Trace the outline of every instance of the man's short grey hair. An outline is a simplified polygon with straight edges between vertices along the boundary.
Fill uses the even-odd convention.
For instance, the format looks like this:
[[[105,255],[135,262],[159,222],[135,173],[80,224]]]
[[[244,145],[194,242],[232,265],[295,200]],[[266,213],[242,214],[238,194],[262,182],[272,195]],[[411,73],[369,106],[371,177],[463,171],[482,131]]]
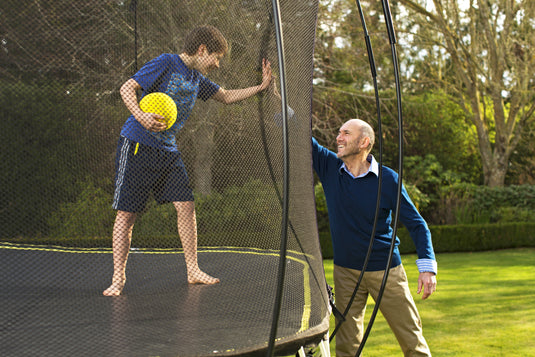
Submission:
[[[366,137],[370,138],[370,142],[367,148],[367,152],[371,151],[375,142],[375,134],[373,128],[366,122],[360,119],[355,119],[357,120],[359,124],[359,128],[361,132],[359,139],[359,141]]]

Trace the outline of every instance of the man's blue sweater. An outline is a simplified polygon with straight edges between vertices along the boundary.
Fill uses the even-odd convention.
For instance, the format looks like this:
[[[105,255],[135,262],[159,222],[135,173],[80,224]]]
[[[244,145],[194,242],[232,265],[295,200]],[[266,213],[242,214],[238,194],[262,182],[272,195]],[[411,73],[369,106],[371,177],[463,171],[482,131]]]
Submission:
[[[313,166],[322,183],[327,203],[334,255],[334,263],[339,266],[358,270],[362,270],[367,252],[373,227],[377,200],[378,178],[377,172],[370,171],[362,177],[354,178],[342,167],[343,163],[335,153],[320,145],[313,138]],[[367,271],[376,271],[385,269],[391,243],[393,230],[391,226],[397,200],[398,180],[398,174],[389,168],[383,165],[380,209],[371,257],[367,267]],[[427,266],[433,265],[435,268],[422,269],[419,264],[420,271],[431,271],[436,273],[436,265],[430,230],[412,202],[403,185],[399,219],[408,230],[414,242],[419,260],[432,264],[423,264]],[[401,264],[401,259],[398,247],[400,239],[396,237],[394,253],[391,268]]]

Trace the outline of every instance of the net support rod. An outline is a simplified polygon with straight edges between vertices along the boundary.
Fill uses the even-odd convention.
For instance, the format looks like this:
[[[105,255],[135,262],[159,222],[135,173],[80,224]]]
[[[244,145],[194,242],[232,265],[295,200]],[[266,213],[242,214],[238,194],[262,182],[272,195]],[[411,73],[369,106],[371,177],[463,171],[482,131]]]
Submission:
[[[382,0],[382,5],[390,43],[395,78],[398,119],[398,144],[399,154],[398,167],[398,182],[396,204],[393,227],[392,240],[383,278],[376,302],[375,306],[368,325],[358,349],[356,353],[356,357],[360,356],[369,335],[379,308],[386,285],[392,260],[393,253],[395,245],[395,239],[397,232],[401,197],[402,185],[403,163],[403,128],[402,111],[401,94],[396,47],[396,41],[394,28],[388,0]]]
[[[287,97],[285,68],[284,47],[281,20],[280,5],[278,0],[272,0],[272,7],[275,29],[279,68],[280,84],[280,90],[282,110],[283,165],[283,194],[282,209],[281,232],[280,254],[278,272],[278,282],[277,289],[273,311],[272,323],[268,347],[267,356],[274,356],[274,350],[278,324],[280,316],[280,312],[282,301],[286,263],[288,232],[289,200],[289,154]]]
[[[356,4],[359,12],[364,35],[372,79],[373,80],[378,124],[379,150],[379,167],[378,182],[376,206],[373,225],[367,252],[363,265],[353,292],[343,313],[342,319],[337,323],[330,337],[331,342],[347,316],[356,296],[369,262],[373,248],[373,244],[377,227],[378,218],[380,210],[380,203],[382,188],[382,176],[383,172],[382,167],[383,148],[382,127],[380,104],[380,100],[377,81],[377,73],[373,49],[362,8],[360,0],[356,0]]]

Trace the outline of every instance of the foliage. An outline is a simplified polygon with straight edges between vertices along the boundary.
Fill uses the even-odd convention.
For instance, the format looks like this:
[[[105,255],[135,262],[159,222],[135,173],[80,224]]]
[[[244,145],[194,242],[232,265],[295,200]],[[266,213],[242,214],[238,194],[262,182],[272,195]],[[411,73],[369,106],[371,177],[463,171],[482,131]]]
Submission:
[[[508,222],[533,222],[535,215],[535,186],[531,185],[514,185],[503,187],[489,187],[460,183],[453,185],[444,187],[441,191],[440,203],[437,207],[436,214],[434,221],[452,224],[458,223],[462,224],[479,223]]]
[[[62,203],[55,212],[52,212],[48,221],[50,233],[50,236],[74,238],[81,237],[111,237],[115,214],[111,207],[110,193],[95,185],[90,178],[86,178],[86,180],[78,183],[80,193],[75,202],[70,202]]]
[[[432,226],[429,227],[432,234],[433,245],[435,253],[465,252],[488,251],[513,248],[526,247],[535,247],[535,222],[529,222],[503,223],[481,224],[467,224]],[[399,250],[401,254],[415,253],[415,247],[409,233],[405,227],[399,227],[397,234],[400,240]],[[328,231],[322,231],[319,236],[324,259],[331,259],[333,255],[331,236]]]
[[[467,122],[464,112],[451,96],[440,89],[406,97],[403,102],[404,136],[405,142],[404,149],[405,157],[418,156],[425,160],[421,164],[426,165],[425,159],[430,155],[436,159],[436,163],[428,163],[432,166],[439,165],[438,171],[442,171],[444,176],[451,176],[446,180],[454,180],[444,184],[453,183],[457,179],[477,184],[483,183],[482,176],[481,160],[478,153],[475,127]],[[411,176],[409,167],[405,172],[410,177],[409,181],[419,186],[419,181],[433,172],[429,172],[424,177],[422,172],[418,172]],[[424,189],[422,190],[429,194],[434,194]]]
[[[331,90],[335,92],[353,92],[370,91],[373,87],[368,54],[363,27],[358,9],[353,0],[322,0],[319,7],[315,51],[316,64],[315,83],[319,89]],[[374,52],[374,59],[379,90],[388,90],[394,88],[394,76],[391,67],[391,59],[390,44],[383,16],[382,6],[380,2],[368,0],[362,0],[361,4],[365,13],[366,28],[369,36],[370,44]],[[398,10],[393,8],[394,13]]]
[[[481,164],[474,136],[474,128],[465,121],[464,113],[448,94],[442,91],[436,91],[407,97],[403,100],[404,134],[403,146],[404,158],[404,181],[408,187],[413,186],[419,190],[429,203],[429,208],[434,209],[440,194],[440,187],[462,181],[478,184],[482,183]],[[383,148],[383,164],[398,171],[398,133],[397,124],[391,116],[382,116],[381,130],[382,136],[379,136],[378,120],[371,114],[375,103],[369,98],[353,97],[348,94],[337,96],[333,105],[346,117],[331,119],[313,119],[313,134],[321,144],[327,147],[333,147],[338,127],[349,118],[356,116],[355,112],[350,112],[351,103],[358,103],[361,112],[369,114],[360,118],[372,124],[378,137],[372,152],[379,161],[380,144]],[[386,113],[395,112],[395,101],[386,100],[381,102],[381,112]],[[391,94],[383,92],[383,96],[389,98]],[[425,204],[421,204],[419,208],[424,208]],[[414,194],[420,194],[415,190]]]
[[[86,130],[87,119],[85,111],[88,104],[84,95],[76,96],[66,94],[61,84],[52,82],[31,84],[16,83],[0,86],[0,105],[2,116],[0,135],[0,190],[2,198],[1,221],[5,223],[2,233],[6,236],[42,234],[46,234],[46,222],[50,214],[63,202],[73,201],[76,197],[77,179],[85,176],[92,167],[90,163],[92,152],[86,149],[90,146]]]
[[[510,165],[505,181],[506,185],[510,185],[535,184],[535,145],[532,144],[535,142],[535,123],[526,126],[523,131],[521,140],[511,156]]]
[[[502,187],[509,169],[513,168],[516,174],[525,177],[521,162],[533,166],[533,156],[526,144],[521,150],[530,156],[515,155],[515,151],[525,135],[530,135],[535,118],[533,75],[533,36],[528,35],[532,32],[535,7],[531,2],[514,1],[510,4],[502,0],[472,2],[463,7],[457,0],[439,1],[402,0],[391,7],[399,38],[399,56],[404,97],[403,108],[406,128],[407,152],[409,156],[425,156],[428,152],[434,154],[445,169],[465,172],[467,181]],[[323,143],[334,143],[335,132],[346,119],[358,117],[371,123],[376,122],[372,89],[363,31],[354,2],[343,0],[321,1],[315,56],[316,60],[315,85],[313,109],[313,134]],[[396,126],[392,121],[397,115],[393,94],[388,94],[394,84],[380,2],[362,1],[363,8],[377,65],[378,87],[381,93],[381,109],[385,125],[385,142],[396,144]],[[385,146],[386,162],[394,162],[396,154]],[[411,121],[426,124],[422,126],[411,126]],[[455,160],[462,160],[455,168]],[[427,122],[420,119],[429,116]],[[432,126],[433,120],[439,124]]]
[[[133,64],[132,46],[124,46],[133,41],[133,33],[128,29],[129,7],[126,1],[111,2],[104,0],[95,0],[91,2],[64,0],[58,0],[51,2],[26,2],[21,12],[21,4],[14,1],[10,4],[1,3],[0,22],[2,26],[2,56],[0,56],[0,67],[6,70],[0,73],[0,79],[20,79],[27,82],[49,78],[63,82],[66,89],[73,91],[79,88],[96,88],[102,94],[117,86],[117,79],[131,72]]]
[[[463,111],[447,94],[441,91],[437,91],[412,96],[404,99],[404,172],[403,180],[417,206],[425,218],[434,218],[425,211],[435,212],[440,202],[442,187],[462,182],[482,183],[480,162],[473,134],[473,127],[466,123]],[[385,117],[382,126],[383,163],[398,171],[398,145],[396,124],[390,117]],[[328,147],[332,145],[335,141],[336,130],[331,130],[328,139],[324,139],[325,131],[318,128],[313,134],[319,136],[318,140]],[[392,102],[383,102],[382,111],[387,113],[394,110]],[[373,150],[375,156],[379,161],[379,137]],[[377,125],[372,118],[366,118],[374,124],[377,135],[379,134]],[[372,105],[371,101],[361,101],[361,105]],[[345,98],[340,96],[341,101]]]
[[[462,182],[463,174],[449,170],[444,170],[433,154],[429,154],[422,158],[418,156],[407,157],[404,159],[405,167],[405,175],[404,182],[410,196],[423,217],[430,223],[435,223],[437,207],[443,202],[440,200],[443,187],[448,186]]]
[[[428,206],[431,201],[429,197],[425,194],[416,186],[412,184],[408,183],[404,183],[404,185],[408,193],[416,208],[420,211],[424,209]]]
[[[491,186],[503,186],[508,169],[511,156],[521,139],[525,128],[535,122],[535,89],[532,79],[535,72],[534,40],[531,34],[535,17],[535,7],[533,2],[496,0],[486,1],[477,0],[467,4],[454,0],[432,0],[432,7],[427,1],[413,0],[400,0],[410,15],[399,27],[411,41],[412,48],[417,49],[418,57],[412,57],[422,65],[412,72],[414,82],[430,87],[440,87],[455,97],[476,129],[478,144],[485,184]]]
[[[373,79],[370,74],[370,67],[359,14],[354,1],[348,0],[326,0],[320,2],[314,56],[315,65],[314,72],[314,80],[313,105],[312,110],[314,135],[323,143],[333,144],[337,129],[341,126],[343,122],[351,118],[360,118],[371,123],[375,117],[375,99],[372,92],[373,86]],[[381,5],[378,1],[366,1],[364,3],[368,11],[367,24],[369,31],[372,35],[370,40],[374,49],[376,65],[381,68],[377,72],[378,90],[387,91],[394,87],[393,74],[390,68],[390,54],[382,17]],[[385,101],[392,101],[391,95]]]
[[[436,253],[474,251],[481,251],[535,246],[535,222],[530,222],[501,223],[487,224],[460,224],[452,226],[447,225],[430,227],[433,239],[433,245]],[[413,243],[406,229],[401,229],[398,234],[402,243],[400,245],[400,252],[407,253],[415,252]]]
[[[279,231],[281,219],[281,205],[275,198],[276,194],[272,185],[264,183],[259,180],[252,180],[240,186],[229,187],[222,192],[207,196],[201,197],[196,197],[199,217],[199,232],[238,232],[246,230],[259,232],[264,231]]]
[[[209,195],[195,194],[195,201],[199,236],[210,235],[216,233],[220,234],[250,232],[276,231],[280,230],[281,214],[281,207],[274,199],[273,187],[258,180],[252,180],[241,186],[233,186],[226,189],[222,192],[213,192]],[[178,235],[175,209],[172,204],[158,205],[152,200],[136,224],[134,231],[134,236],[154,237],[155,236]]]
[[[208,241],[210,245],[219,244],[240,246],[247,243],[246,239],[259,239],[264,232],[268,235],[280,231],[281,217],[281,206],[274,198],[273,186],[253,180],[241,186],[230,187],[220,193],[215,192],[209,195],[196,194],[195,198],[199,239],[203,245]],[[38,237],[39,242],[54,241],[62,241],[69,240],[73,242],[95,238],[99,242],[99,238],[107,238],[110,242],[115,213],[111,208],[110,193],[91,182],[90,177],[79,184],[79,194],[74,201],[60,204],[56,210],[50,214],[48,221],[51,238]],[[176,210],[172,204],[158,205],[154,200],[150,200],[145,210],[136,221],[133,233],[133,245],[139,247],[181,247],[178,237]],[[261,243],[255,242],[253,246]]]
[[[327,206],[326,199],[324,193],[323,187],[321,183],[317,183],[314,188],[315,192],[315,198],[317,222],[319,232],[328,232],[330,228],[329,227],[329,223]]]
[[[103,195],[109,189],[116,138],[127,113],[116,89],[134,71],[130,3],[99,1],[89,4],[62,0],[54,2],[31,2],[22,13],[15,3],[1,8],[2,34],[0,64],[0,112],[3,118],[0,130],[0,181],[2,234],[7,237],[75,234],[76,224],[82,233],[89,230],[88,221],[68,214],[95,218],[94,234],[109,234],[98,222],[108,222]],[[499,163],[509,168],[506,184],[533,183],[535,162],[532,141],[534,132],[533,109],[533,36],[522,36],[532,30],[534,5],[530,2],[513,1],[508,9],[503,1],[494,0],[487,2],[475,1],[459,16],[474,17],[474,22],[454,21],[457,2],[447,1],[443,13],[456,33],[440,33],[441,22],[429,22],[426,16],[408,16],[398,3],[391,8],[402,40],[399,46],[403,79],[404,155],[404,183],[422,213],[432,224],[525,221],[533,220],[533,209],[460,184],[483,184],[484,164],[477,141],[478,125],[469,119],[478,111],[488,131],[489,147],[499,153],[502,143],[510,143],[511,157]],[[276,193],[268,185],[246,182],[249,177],[264,179],[255,165],[243,165],[262,150],[256,125],[246,126],[259,103],[259,96],[246,104],[222,109],[216,104],[200,103],[202,112],[194,114],[179,138],[186,163],[195,162],[191,172],[197,195],[200,234],[206,235],[219,230],[238,231],[248,219],[255,221],[260,229],[273,226],[279,220],[270,212],[278,212],[276,203],[266,212],[259,212],[258,201]],[[348,118],[359,117],[377,126],[376,110],[362,28],[354,2],[347,0],[321,1],[317,32],[313,102],[313,133],[323,145],[333,147],[338,126]],[[192,3],[196,10],[183,15],[167,1],[139,2],[140,17],[139,56],[140,64],[165,50],[171,52],[179,51],[184,33],[196,23],[198,17],[208,20],[230,15],[239,18],[244,6],[252,15],[237,28],[233,21],[221,22],[232,48],[228,61],[233,69],[216,73],[212,79],[232,87],[247,86],[259,74],[252,58],[257,58],[259,49],[248,45],[265,27],[253,19],[265,9],[256,2],[220,2],[214,9]],[[383,120],[384,162],[395,169],[397,165],[397,115],[389,50],[380,2],[364,0],[363,4],[378,66],[381,111]],[[475,74],[477,93],[467,93],[466,76],[459,74],[452,45],[446,38],[458,34],[457,46],[474,50],[466,61],[466,71],[475,62],[479,69],[491,70],[492,54],[484,56],[482,35],[486,26],[480,13],[488,10],[488,5],[497,11],[489,21],[503,21],[503,26],[495,27],[497,34],[511,34],[496,41],[503,44],[504,65],[510,76],[507,81],[492,74]],[[136,227],[138,234],[177,235],[172,206],[155,207],[151,205]],[[238,182],[213,182],[208,173],[217,176],[227,170],[245,172]],[[508,127],[514,129],[510,134],[500,134],[501,123],[493,117],[503,115],[513,118]],[[316,187],[320,231],[329,227]],[[519,193],[514,200],[530,199],[531,191],[512,185]],[[237,202],[245,209],[234,212],[228,202]],[[469,100],[478,100],[478,105],[467,108]],[[242,191],[258,190],[260,197]],[[87,36],[87,32],[100,33],[98,37]],[[466,35],[476,27],[482,31]]]

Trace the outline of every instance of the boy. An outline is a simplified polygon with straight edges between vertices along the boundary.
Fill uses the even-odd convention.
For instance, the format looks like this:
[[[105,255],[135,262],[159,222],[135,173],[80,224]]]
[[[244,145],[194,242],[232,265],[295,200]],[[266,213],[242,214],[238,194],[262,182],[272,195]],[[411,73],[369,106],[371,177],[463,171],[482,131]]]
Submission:
[[[187,119],[198,97],[205,101],[211,98],[225,104],[233,103],[250,97],[267,88],[271,81],[272,75],[270,63],[263,59],[263,79],[260,85],[242,89],[226,90],[204,77],[212,70],[218,68],[220,60],[228,52],[228,43],[219,30],[211,26],[204,26],[193,29],[186,37],[183,51],[179,54],[164,54],[150,61],[122,85],[120,91],[123,101],[132,114],[123,126],[118,146],[116,164],[117,168],[113,208],[118,210],[113,230],[113,257],[114,271],[111,284],[102,294],[106,296],[116,296],[121,294],[126,280],[125,271],[131,241],[132,231],[137,213],[143,211],[151,191],[159,204],[172,202],[177,211],[178,232],[182,243],[187,270],[188,284],[218,284],[218,279],[207,274],[200,270],[197,259],[197,229],[193,195],[184,165],[177,147],[175,136]],[[139,107],[136,94],[137,90],[143,91],[141,97],[153,92],[164,92],[171,96],[177,105],[178,112],[177,119],[171,128],[167,128],[162,117],[156,114],[143,112]]]

